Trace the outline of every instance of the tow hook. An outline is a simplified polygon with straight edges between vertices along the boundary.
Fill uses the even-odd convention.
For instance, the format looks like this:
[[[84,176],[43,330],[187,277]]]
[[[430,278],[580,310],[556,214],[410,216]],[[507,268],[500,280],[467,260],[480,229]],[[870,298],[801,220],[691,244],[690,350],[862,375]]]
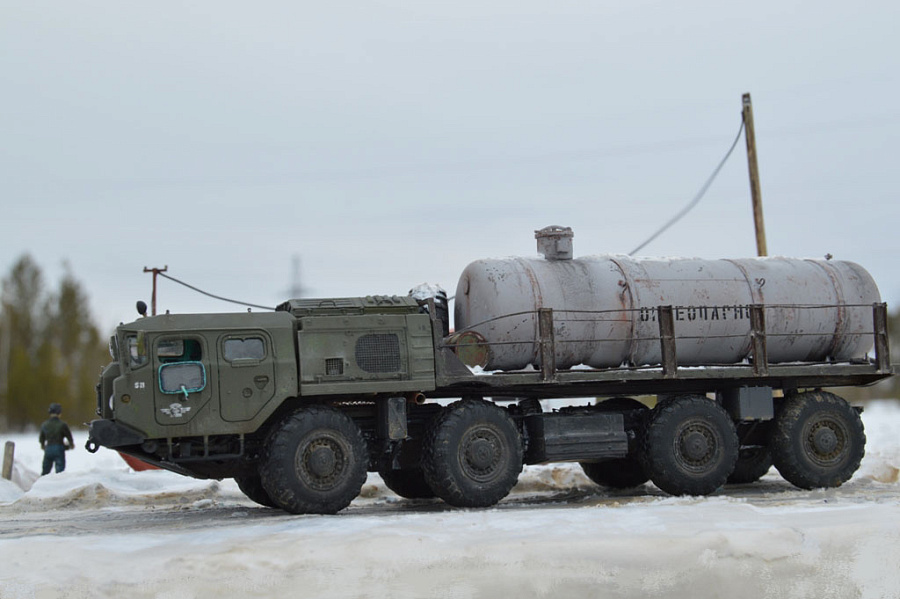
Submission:
[[[89,438],[85,444],[85,448],[88,452],[93,454],[97,452],[100,446],[93,438]]]

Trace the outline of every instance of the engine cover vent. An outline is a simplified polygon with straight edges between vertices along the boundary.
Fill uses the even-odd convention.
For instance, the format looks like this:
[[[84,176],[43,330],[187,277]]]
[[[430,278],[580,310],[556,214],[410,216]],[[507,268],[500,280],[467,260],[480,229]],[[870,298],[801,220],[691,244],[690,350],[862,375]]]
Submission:
[[[394,333],[387,334],[367,334],[359,337],[356,343],[355,356],[359,368],[368,373],[388,373],[399,372],[401,368],[400,346],[398,335]]]

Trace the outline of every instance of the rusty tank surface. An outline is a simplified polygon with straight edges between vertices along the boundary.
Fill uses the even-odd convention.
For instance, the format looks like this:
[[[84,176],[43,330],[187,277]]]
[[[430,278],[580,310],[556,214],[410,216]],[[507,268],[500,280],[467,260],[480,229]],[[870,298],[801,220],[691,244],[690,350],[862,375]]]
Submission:
[[[558,368],[570,368],[582,364],[593,368],[654,365],[661,363],[657,307],[673,305],[679,365],[735,364],[746,360],[752,352],[750,305],[763,305],[770,363],[817,361],[849,361],[863,358],[872,346],[871,331],[872,305],[881,301],[878,289],[870,274],[854,262],[773,257],[711,260],[691,258],[657,259],[610,255],[573,258],[571,228],[548,227],[535,233],[541,258],[484,259],[469,264],[460,277],[455,298],[455,331],[477,331],[490,345],[488,369],[515,370],[540,363],[537,309],[554,309],[555,357]]]

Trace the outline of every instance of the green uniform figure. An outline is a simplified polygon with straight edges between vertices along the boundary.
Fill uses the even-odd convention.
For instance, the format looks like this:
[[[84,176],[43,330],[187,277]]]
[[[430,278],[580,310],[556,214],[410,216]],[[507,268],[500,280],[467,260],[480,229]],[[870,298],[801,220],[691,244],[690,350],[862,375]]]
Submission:
[[[60,417],[63,408],[57,403],[51,403],[49,407],[50,418],[42,424],[39,439],[44,452],[42,475],[49,474],[55,464],[57,474],[65,470],[65,451],[74,448],[74,441],[69,427]]]

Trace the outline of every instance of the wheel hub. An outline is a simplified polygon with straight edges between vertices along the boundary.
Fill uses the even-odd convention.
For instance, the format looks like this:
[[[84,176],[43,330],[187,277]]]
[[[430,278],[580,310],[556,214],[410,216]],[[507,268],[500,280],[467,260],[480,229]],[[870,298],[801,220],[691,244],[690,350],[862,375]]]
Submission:
[[[823,455],[827,455],[833,452],[836,448],[838,444],[838,437],[832,429],[825,427],[816,430],[812,437],[812,444],[817,453]]]
[[[491,443],[485,439],[476,439],[468,446],[466,454],[467,461],[475,468],[482,471],[487,469],[493,464],[494,458],[494,449]]]
[[[693,431],[683,436],[681,442],[681,451],[685,457],[692,461],[701,461],[709,452],[710,447],[709,442],[705,435],[698,431]]]
[[[310,472],[317,477],[327,477],[334,473],[336,464],[336,457],[333,449],[327,446],[321,446],[312,450],[308,458],[308,467]]]

